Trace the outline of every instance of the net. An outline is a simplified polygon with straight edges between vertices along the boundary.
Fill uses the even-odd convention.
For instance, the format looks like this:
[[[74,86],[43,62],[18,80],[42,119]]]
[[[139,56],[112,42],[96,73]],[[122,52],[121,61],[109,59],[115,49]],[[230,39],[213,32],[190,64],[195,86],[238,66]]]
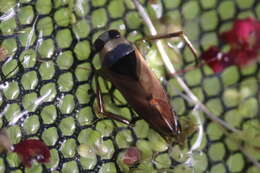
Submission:
[[[39,138],[47,144],[51,152],[51,161],[46,164],[34,163],[31,168],[25,168],[15,153],[2,153],[0,159],[0,172],[129,172],[196,172],[256,172],[260,170],[248,158],[248,154],[259,161],[260,153],[252,146],[257,146],[257,139],[254,143],[254,134],[259,133],[259,62],[244,68],[233,66],[227,68],[221,73],[215,75],[207,65],[180,74],[193,93],[209,108],[212,113],[234,127],[246,131],[251,145],[247,145],[245,141],[240,144],[240,136],[228,134],[189,102],[174,78],[167,80],[166,88],[172,103],[179,117],[188,117],[194,120],[198,125],[196,133],[189,137],[186,147],[182,148],[177,145],[170,146],[139,117],[135,113],[117,90],[99,78],[107,109],[129,119],[134,123],[134,127],[127,126],[121,123],[103,117],[99,117],[96,113],[94,76],[93,69],[100,67],[99,57],[91,52],[92,43],[99,34],[108,29],[118,29],[129,41],[134,41],[145,36],[147,30],[134,5],[130,0],[95,0],[91,1],[71,0],[10,0],[0,2],[1,35],[0,40],[1,45],[0,54],[0,126],[6,129],[13,144],[28,138]],[[198,0],[141,0],[142,4],[145,6],[160,32],[175,31],[182,28],[200,52],[204,51],[212,45],[223,46],[218,39],[218,33],[230,29],[235,19],[249,17],[260,18],[260,3],[255,0],[224,0],[220,1]],[[122,163],[121,159],[124,154],[124,149],[135,145],[141,152],[142,158],[140,163],[131,168]],[[173,58],[177,56],[172,53],[174,65],[180,70],[193,66],[195,60],[187,46],[181,45],[180,53],[183,59]],[[163,78],[166,72],[160,60],[153,60],[158,54],[154,46],[150,45],[149,49],[144,48],[150,64]]]

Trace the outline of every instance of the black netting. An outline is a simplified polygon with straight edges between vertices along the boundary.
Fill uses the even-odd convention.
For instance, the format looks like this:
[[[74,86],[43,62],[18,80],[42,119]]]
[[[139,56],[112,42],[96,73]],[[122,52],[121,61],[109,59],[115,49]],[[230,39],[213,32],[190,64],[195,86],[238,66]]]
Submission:
[[[96,116],[94,73],[93,69],[100,66],[98,56],[93,54],[92,49],[93,40],[101,33],[109,28],[118,29],[129,40],[134,41],[146,35],[147,29],[130,0],[56,1],[52,0],[19,0],[4,2],[1,11],[1,46],[8,52],[0,63],[0,103],[1,127],[6,129],[13,143],[32,137],[41,139],[48,145],[52,155],[51,164],[35,164],[29,169],[24,167],[14,153],[2,153],[0,161],[0,172],[126,172],[129,168],[123,168],[119,161],[124,150],[131,146],[137,146],[142,152],[143,160],[131,170],[135,172],[161,171],[170,172],[253,172],[258,170],[245,154],[253,155],[259,161],[260,155],[242,142],[240,147],[236,138],[226,134],[217,124],[208,119],[206,115],[200,111],[194,109],[194,105],[190,103],[181,94],[185,94],[176,83],[176,79],[167,79],[165,86],[170,96],[172,105],[174,106],[179,117],[186,117],[199,118],[201,124],[195,134],[190,136],[184,149],[176,145],[169,147],[130,107],[118,91],[111,84],[106,85],[101,78],[100,82],[107,108],[111,111],[130,119],[135,125],[130,127],[103,117]],[[244,68],[240,68],[233,66],[218,74],[214,74],[207,65],[179,74],[199,99],[206,105],[213,114],[226,121],[235,128],[244,130],[252,128],[252,133],[258,133],[259,127],[259,62]],[[237,0],[208,1],[204,0],[168,0],[154,1],[158,6],[154,7],[153,1],[143,0],[143,4],[148,10],[159,31],[165,32],[183,29],[201,53],[213,44],[225,49],[225,45],[219,41],[218,34],[231,28],[234,21],[239,18],[253,17],[259,20],[260,12],[260,3],[256,0],[247,1]],[[180,46],[180,53],[183,59],[172,59],[179,71],[195,65],[195,60],[187,46]],[[85,158],[81,155],[79,147],[87,143],[93,144],[101,150]],[[150,51],[155,49],[154,45],[150,44],[148,50],[144,49],[148,56],[154,57]],[[158,71],[165,75],[165,68],[159,63]],[[194,147],[197,140],[198,145]],[[161,15],[161,19],[156,18]]]

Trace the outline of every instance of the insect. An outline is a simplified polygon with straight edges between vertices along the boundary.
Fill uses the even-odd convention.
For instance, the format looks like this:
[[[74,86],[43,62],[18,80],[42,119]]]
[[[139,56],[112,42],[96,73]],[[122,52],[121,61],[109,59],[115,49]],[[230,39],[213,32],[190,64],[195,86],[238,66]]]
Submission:
[[[157,78],[148,66],[144,58],[136,47],[121,36],[117,30],[109,30],[98,37],[94,44],[94,50],[101,55],[102,68],[96,72],[105,79],[111,82],[123,95],[135,111],[149,123],[152,128],[163,136],[167,136],[171,137],[180,134],[181,130],[177,117],[169,101],[167,94]],[[101,92],[96,78],[97,96],[99,112],[103,115],[127,124],[131,124],[128,120],[105,110]],[[181,35],[181,32],[172,34],[158,35],[153,37],[149,37],[150,40],[154,40],[162,38],[167,38]]]
[[[102,66],[100,70],[97,71],[98,75],[111,82],[122,94],[135,111],[145,120],[149,123],[152,128],[163,136],[170,137],[176,136],[181,133],[181,129],[175,113],[170,103],[167,95],[163,87],[160,82],[152,71],[148,66],[144,58],[136,47],[121,36],[117,30],[108,30],[99,36],[94,43],[94,48],[95,52],[99,53],[101,58]],[[96,77],[96,85],[99,113],[103,115],[127,124],[131,124],[128,120],[105,110],[101,92]]]

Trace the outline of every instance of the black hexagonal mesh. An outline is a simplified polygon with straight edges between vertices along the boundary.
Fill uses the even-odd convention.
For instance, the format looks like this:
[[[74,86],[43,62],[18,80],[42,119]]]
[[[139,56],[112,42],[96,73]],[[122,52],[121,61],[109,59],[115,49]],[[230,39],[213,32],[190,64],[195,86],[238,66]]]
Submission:
[[[123,150],[131,146],[137,146],[142,153],[142,161],[129,170],[136,172],[225,172],[258,172],[260,169],[255,166],[245,153],[260,160],[259,148],[255,151],[243,142],[240,147],[238,138],[225,134],[224,130],[207,118],[205,114],[197,110],[180,93],[175,79],[168,79],[166,87],[172,103],[179,117],[192,117],[198,124],[198,129],[196,133],[189,137],[186,148],[182,149],[175,145],[170,147],[136,115],[119,93],[109,85],[107,89],[104,82],[100,79],[102,89],[108,109],[130,119],[135,123],[135,127],[129,127],[120,123],[96,115],[94,74],[93,69],[100,66],[98,56],[91,53],[91,47],[94,39],[103,31],[111,28],[118,29],[129,41],[134,41],[148,33],[131,0],[95,0],[91,1],[77,0],[11,0],[0,2],[1,13],[0,20],[2,56],[0,62],[0,107],[1,127],[6,129],[13,143],[17,143],[23,139],[34,137],[41,139],[49,146],[52,155],[51,162],[47,164],[34,164],[32,168],[25,168],[14,153],[2,153],[0,160],[0,172],[126,172],[130,169],[121,166],[120,160]],[[172,32],[183,28],[198,50],[202,52],[212,45],[224,47],[218,39],[218,34],[230,28],[236,19],[250,17],[260,19],[260,2],[256,0],[211,0],[143,0],[142,3],[148,10],[159,31],[164,32]],[[236,128],[246,130],[252,134],[259,132],[259,62],[244,68],[230,67],[219,74],[214,74],[206,65],[181,74],[181,76],[193,92],[209,109],[214,114]],[[187,47],[179,49],[183,59],[173,58],[173,62],[179,70],[194,66],[194,59]],[[79,147],[83,144],[94,144],[98,149],[88,157],[83,157]],[[152,58],[155,49],[152,45],[146,54]],[[165,73],[164,67],[159,63],[159,71]],[[112,97],[107,90],[114,95]]]

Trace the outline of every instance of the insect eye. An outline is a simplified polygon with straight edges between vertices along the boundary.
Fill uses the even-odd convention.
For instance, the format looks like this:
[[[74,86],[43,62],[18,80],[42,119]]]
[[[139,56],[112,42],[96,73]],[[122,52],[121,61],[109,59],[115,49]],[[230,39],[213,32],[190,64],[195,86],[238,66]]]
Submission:
[[[120,33],[116,30],[111,30],[107,31],[102,34],[98,37],[94,43],[94,50],[95,52],[99,52],[104,46],[108,41],[115,39],[120,38]]]
[[[110,38],[113,39],[120,38],[120,33],[116,30],[110,30],[109,33]]]
[[[105,43],[102,39],[98,38],[94,43],[94,51],[97,52],[98,52],[104,47]]]

